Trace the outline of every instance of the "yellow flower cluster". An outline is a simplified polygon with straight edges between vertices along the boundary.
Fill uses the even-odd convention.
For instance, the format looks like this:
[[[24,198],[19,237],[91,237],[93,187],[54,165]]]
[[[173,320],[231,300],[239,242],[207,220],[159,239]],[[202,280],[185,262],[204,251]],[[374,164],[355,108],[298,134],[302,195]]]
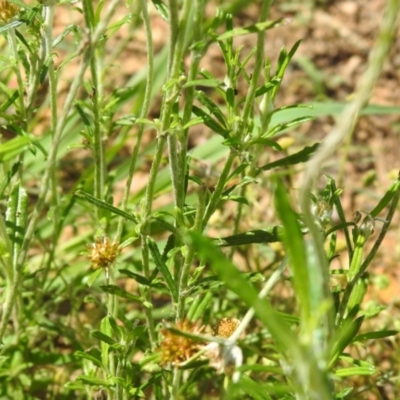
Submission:
[[[161,359],[163,364],[170,364],[177,365],[188,360],[196,353],[197,353],[202,346],[199,342],[188,337],[179,335],[165,328],[161,330],[163,338],[160,344]],[[199,326],[187,320],[183,320],[176,323],[176,328],[184,332],[199,334],[204,330],[204,326]]]
[[[95,243],[86,246],[91,254],[87,256],[91,262],[91,268],[96,269],[102,268],[106,269],[114,263],[116,258],[120,252],[119,244],[110,241],[109,237],[103,237],[101,238],[97,238]]]
[[[0,0],[0,21],[7,23],[11,20],[19,13],[20,9],[18,6],[6,0]]]

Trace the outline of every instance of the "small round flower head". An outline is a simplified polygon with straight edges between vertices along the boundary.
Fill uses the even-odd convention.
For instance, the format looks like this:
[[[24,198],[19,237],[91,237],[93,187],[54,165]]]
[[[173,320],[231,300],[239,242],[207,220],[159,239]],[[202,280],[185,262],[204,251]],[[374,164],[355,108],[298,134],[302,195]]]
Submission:
[[[116,258],[120,252],[119,243],[112,243],[108,237],[103,237],[101,238],[97,238],[95,242],[87,246],[90,253],[87,257],[88,257],[91,262],[91,268],[96,269],[102,268],[107,269],[114,263]]]
[[[225,317],[218,321],[217,325],[214,328],[214,336],[218,336],[226,338],[230,337],[234,332],[239,325],[240,324],[240,320],[233,318],[229,317]]]
[[[11,20],[19,13],[20,9],[17,5],[9,2],[10,1],[5,0],[1,0],[0,3],[0,21],[7,23]]]
[[[164,328],[161,331],[163,338],[158,349],[161,351],[161,361],[164,365],[170,363],[176,365],[186,361],[199,351],[202,345],[199,342],[187,337],[183,336]],[[187,320],[183,320],[176,323],[176,328],[184,332],[199,334],[204,330],[204,326],[199,326]]]

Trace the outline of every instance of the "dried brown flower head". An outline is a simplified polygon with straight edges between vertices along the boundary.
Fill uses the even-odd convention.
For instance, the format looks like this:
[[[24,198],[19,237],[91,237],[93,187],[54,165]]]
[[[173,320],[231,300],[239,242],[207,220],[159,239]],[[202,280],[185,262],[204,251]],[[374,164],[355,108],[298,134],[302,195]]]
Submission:
[[[218,321],[217,325],[214,327],[214,331],[213,332],[214,336],[218,336],[226,338],[230,337],[234,332],[239,325],[240,324],[240,320],[233,318],[229,317],[225,317]]]
[[[195,341],[194,339],[183,336],[164,328],[161,331],[163,338],[158,349],[161,351],[161,363],[166,364],[171,363],[176,365],[186,361],[199,351],[202,345],[199,341]],[[204,326],[199,326],[187,320],[183,320],[176,323],[176,328],[181,331],[196,334],[201,334],[204,329]]]
[[[86,246],[90,253],[87,257],[91,260],[91,269],[97,269],[102,268],[107,269],[114,263],[116,258],[120,252],[119,244],[114,242],[112,244],[108,237],[103,237],[101,238],[97,238],[95,243]]]
[[[7,23],[11,20],[19,13],[20,9],[17,5],[9,2],[10,1],[5,0],[1,0],[0,3],[0,21]]]

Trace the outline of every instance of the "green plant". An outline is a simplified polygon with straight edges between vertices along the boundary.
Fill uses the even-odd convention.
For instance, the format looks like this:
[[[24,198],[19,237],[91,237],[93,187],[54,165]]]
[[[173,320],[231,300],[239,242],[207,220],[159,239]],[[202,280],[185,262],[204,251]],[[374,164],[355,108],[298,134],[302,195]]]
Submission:
[[[282,134],[326,111],[326,104],[276,106],[276,98],[288,66],[301,42],[281,51],[275,66],[265,55],[265,32],[286,22],[267,20],[272,1],[262,1],[258,23],[236,28],[232,12],[239,12],[244,2],[222,5],[211,18],[206,12],[206,0],[151,2],[170,29],[166,49],[155,52],[149,2],[89,1],[42,2],[31,6],[15,0],[1,3],[3,24],[0,31],[7,36],[9,55],[0,57],[2,76],[0,118],[4,134],[0,146],[0,192],[3,210],[0,219],[0,250],[4,296],[0,326],[0,336],[3,344],[0,368],[1,396],[13,398],[61,398],[106,396],[111,399],[149,398],[194,399],[215,397],[268,399],[283,398],[325,399],[344,398],[352,389],[344,378],[375,374],[375,365],[346,352],[352,344],[395,335],[398,331],[387,329],[359,333],[365,319],[381,310],[362,310],[368,268],[388,230],[399,201],[400,182],[398,178],[361,222],[347,219],[334,178],[327,176],[323,190],[314,190],[324,161],[351,130],[359,112],[376,112],[374,106],[365,107],[389,47],[399,3],[391,0],[371,61],[354,102],[343,107],[341,123],[323,143],[308,144],[276,159],[276,153],[286,151],[277,139]],[[147,64],[122,87],[115,87],[109,78],[114,64],[139,29],[145,34]],[[270,197],[278,218],[265,224],[249,218],[256,192]],[[224,79],[199,66],[212,44],[218,44],[224,61]],[[65,7],[81,16],[54,39],[53,24],[58,7]],[[338,231],[344,233],[349,270],[329,269],[336,255]],[[62,172],[79,156],[86,162],[76,180]],[[387,215],[371,249],[367,249],[376,218],[388,207]],[[222,209],[235,215],[221,226],[225,233],[213,230],[214,218]],[[254,48],[247,54],[234,41],[242,35],[255,35]],[[290,188],[298,183],[296,166],[304,165],[306,171],[297,202]],[[280,243],[285,255],[269,250],[269,263],[256,253],[272,243]],[[207,141],[190,149],[191,132],[200,128]],[[60,95],[63,74],[74,68],[64,99]],[[36,128],[46,108],[50,107],[49,124],[38,133]],[[288,292],[277,305],[272,294],[278,283]],[[128,39],[117,48],[114,35],[129,27]],[[148,173],[145,186],[137,190],[134,184],[142,169]],[[331,287],[331,274],[347,276],[345,285]],[[59,65],[54,53],[66,51]],[[155,201],[163,196],[167,205],[159,207]],[[151,156],[151,167],[145,168],[146,154]],[[39,88],[47,90],[46,97],[40,98]],[[239,262],[237,256],[242,252],[247,260]],[[121,181],[124,193],[117,197]],[[251,229],[242,221],[247,215]],[[212,335],[208,326],[218,325]],[[331,219],[333,210],[339,219]]]

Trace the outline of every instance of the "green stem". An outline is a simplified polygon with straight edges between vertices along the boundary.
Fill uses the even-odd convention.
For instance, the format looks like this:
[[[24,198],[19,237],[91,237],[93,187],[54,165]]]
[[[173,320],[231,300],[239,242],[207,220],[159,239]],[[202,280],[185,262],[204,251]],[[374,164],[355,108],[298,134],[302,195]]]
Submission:
[[[19,56],[18,55],[17,43],[15,30],[10,28],[8,38],[9,36],[9,41],[14,61],[13,69],[15,74],[17,78],[19,97],[18,96],[19,101],[21,117],[22,127],[26,132],[27,128],[27,116],[24,98],[25,89],[20,70],[18,63]]]
[[[173,76],[172,72],[174,61],[175,52],[175,48],[177,40],[179,27],[179,6],[177,0],[169,0],[169,20],[168,22],[170,33],[168,45],[168,77]]]
[[[193,5],[191,1],[185,0],[183,4],[181,17],[179,23],[175,18],[175,12],[177,5],[175,0],[171,0],[170,5],[171,21],[170,19],[171,38],[170,42],[174,48],[169,51],[173,51],[173,55],[169,79],[178,79],[180,73],[185,46],[185,41],[186,31],[189,20],[189,16]],[[181,158],[179,156],[182,150],[182,146],[187,146],[187,143],[183,142],[181,138],[177,139],[177,135],[182,135],[182,132],[169,132],[168,139],[169,162],[171,175],[175,206],[182,211],[185,197],[184,188],[184,178],[185,164],[182,170]],[[163,117],[165,128],[169,127],[170,121],[170,111],[167,109],[168,115],[163,111]],[[173,107],[173,101],[170,101],[170,107]]]
[[[157,141],[156,150],[150,170],[148,183],[142,207],[142,261],[144,273],[147,278],[150,276],[149,257],[149,251],[146,238],[150,233],[150,220],[154,196],[154,189],[159,168],[163,154],[166,145],[170,127],[171,116],[175,102],[179,93],[178,79],[184,50],[184,34],[187,21],[181,22],[178,38],[175,34],[178,30],[176,15],[179,6],[175,0],[170,0],[170,19],[169,23],[171,32],[169,45],[170,51],[170,71],[167,82],[171,84],[171,86],[164,95],[162,105],[160,126]],[[155,337],[153,321],[151,315],[151,310],[146,308],[146,313],[149,330],[149,335],[153,347],[155,344]],[[183,6],[184,12],[188,12],[190,0],[185,0]],[[146,300],[151,302],[151,294],[149,290],[146,291]],[[171,52],[173,52],[173,56],[171,58]]]
[[[106,176],[106,165],[104,151],[104,146],[100,123],[101,115],[100,105],[102,100],[103,92],[101,77],[101,58],[98,47],[93,43],[90,47],[90,67],[92,79],[93,131],[93,148],[94,170],[94,197],[103,201],[104,197]],[[86,26],[88,30],[92,34],[96,28],[96,24],[92,1],[88,0],[82,1]],[[97,224],[100,225],[100,221],[103,215],[101,208],[95,208]]]
[[[179,133],[178,139],[175,135],[169,136],[169,154],[171,169],[171,174],[175,196],[175,204],[179,209],[183,211],[185,196],[185,186],[186,160],[187,154],[189,129],[186,129]],[[191,23],[193,30],[192,42],[196,43],[201,40],[201,29],[204,12],[204,0],[198,0],[188,3],[188,9],[183,11],[182,21],[189,19],[190,8],[194,8],[194,14]],[[189,70],[188,75],[188,81],[195,80],[197,76],[200,62],[205,52],[205,48],[199,49],[195,46],[191,53]],[[185,102],[182,120],[183,127],[189,121],[191,117],[195,91],[195,87],[191,86],[186,90],[185,97]],[[181,25],[180,32],[186,30],[186,25]]]
[[[51,121],[51,134],[53,138],[58,124],[57,103],[57,77],[54,68],[52,39],[53,26],[55,7],[53,4],[52,6],[43,6],[43,13],[44,23],[42,29],[42,40],[44,52],[43,55],[43,62],[47,64],[48,70],[50,99]],[[53,229],[52,241],[49,252],[47,261],[41,282],[43,285],[46,281],[54,258],[55,250],[61,229],[60,224],[60,216],[58,212],[54,212],[52,217]],[[56,172],[54,168],[49,178],[52,196],[52,206],[54,210],[60,210],[60,201],[57,189]]]
[[[149,333],[149,337],[152,350],[156,347],[157,340],[157,336],[155,331],[154,322],[151,309],[148,306],[144,307],[144,312]],[[148,246],[147,241],[144,240],[145,236],[143,234],[142,239],[142,257],[143,271],[145,278],[150,279],[149,258],[149,250]],[[151,305],[151,293],[149,288],[145,288],[144,299]]]
[[[150,20],[147,7],[147,0],[140,0],[141,7],[146,35],[147,55],[147,69],[146,86],[142,109],[141,108],[140,118],[146,118],[149,110],[154,76],[154,54],[153,41]],[[137,161],[145,126],[144,124],[140,124],[136,138],[136,141],[130,162],[128,175],[122,201],[122,208],[126,213],[128,206],[129,196]],[[116,240],[120,241],[122,234],[124,219],[119,218],[116,236]]]
[[[248,124],[251,115],[253,111],[254,105],[254,101],[255,95],[263,65],[265,56],[264,55],[265,51],[264,47],[265,39],[265,32],[259,32],[257,35],[257,42],[255,62],[254,69],[252,73],[252,77],[246,97],[246,100],[243,109],[241,120],[241,128],[240,137],[243,138],[243,135],[247,132]],[[264,0],[261,10],[259,22],[263,22],[267,20],[270,8],[273,0]]]
[[[189,246],[182,269],[180,277],[179,288],[179,296],[178,309],[176,317],[176,321],[183,320],[184,317],[185,305],[187,294],[186,294],[190,273],[191,266],[196,252],[196,250],[193,245],[189,245]],[[195,222],[191,230],[201,232],[202,228],[202,224],[205,208],[207,192],[207,188],[203,186],[199,188],[198,197],[198,204],[197,206]]]
[[[175,400],[179,399],[178,392],[180,384],[182,377],[183,371],[176,367],[175,366],[173,376],[171,393],[170,400]]]
[[[10,317],[14,306],[15,301],[20,289],[20,285],[22,281],[22,268],[17,268],[14,269],[12,280],[7,288],[5,300],[2,308],[2,312],[0,324],[0,342],[2,342],[8,323]]]
[[[255,59],[255,64],[245,103],[243,109],[241,120],[241,125],[240,138],[243,138],[247,131],[249,119],[254,107],[254,99],[260,76],[265,58],[264,54],[265,32],[259,32],[257,35],[257,41]],[[260,22],[267,20],[271,5],[274,0],[265,0],[263,4],[260,15]],[[237,207],[238,211],[237,211],[234,223],[234,234],[238,231],[240,219],[243,211],[243,206],[240,202]],[[239,195],[244,197],[248,186],[243,186]],[[230,258],[233,256],[234,250],[233,247],[230,251]],[[255,159],[251,169],[254,170]]]
[[[93,103],[93,146],[94,168],[94,196],[99,199],[104,200],[104,192],[106,176],[106,165],[104,153],[104,146],[100,123],[100,106],[99,104],[101,100],[101,85],[98,70],[98,58],[96,49],[93,49],[93,56],[91,60],[90,66],[92,78],[93,88],[92,105]],[[95,208],[96,211],[97,223],[99,223],[102,216],[102,210],[99,208]]]
[[[237,155],[236,151],[232,148],[231,150],[225,164],[216,186],[212,195],[206,208],[205,213],[202,224],[202,230],[204,230],[210,218],[215,211],[220,201],[221,196],[231,169],[233,163]]]

